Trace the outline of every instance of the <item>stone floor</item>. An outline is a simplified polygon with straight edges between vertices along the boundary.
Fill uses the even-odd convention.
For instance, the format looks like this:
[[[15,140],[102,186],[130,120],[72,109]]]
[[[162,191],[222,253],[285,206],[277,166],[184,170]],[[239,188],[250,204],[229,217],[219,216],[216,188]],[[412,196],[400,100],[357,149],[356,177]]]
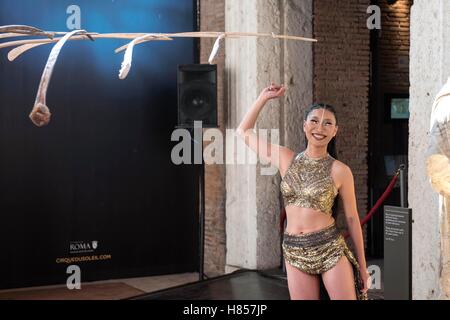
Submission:
[[[86,283],[82,284],[82,290],[69,290],[64,286],[51,286],[26,288],[7,290],[0,290],[0,300],[8,299],[27,300],[80,299],[98,299],[105,300],[124,299],[186,284],[196,282],[200,279],[198,273],[184,273],[180,274],[176,274],[146,277],[121,279]],[[383,260],[372,260],[367,261],[368,268],[376,271],[373,277],[377,279],[374,284],[375,288],[369,290],[369,298],[376,300],[383,299]],[[280,268],[268,272],[269,276],[277,277],[282,280],[286,280],[285,275]]]
[[[0,300],[116,300],[129,298],[147,293],[198,281],[199,279],[198,273],[184,273],[180,274],[176,274],[146,277],[90,282],[81,284],[81,290],[68,290],[65,285],[47,286],[6,290],[0,290]]]

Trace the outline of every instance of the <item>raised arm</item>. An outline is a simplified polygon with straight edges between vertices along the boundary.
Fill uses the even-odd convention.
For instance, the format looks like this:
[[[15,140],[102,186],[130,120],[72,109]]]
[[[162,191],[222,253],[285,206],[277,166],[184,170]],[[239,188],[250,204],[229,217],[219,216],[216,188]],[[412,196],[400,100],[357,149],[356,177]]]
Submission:
[[[257,153],[259,157],[277,167],[282,175],[283,175],[294,155],[293,151],[285,147],[262,140],[258,136],[253,130],[255,124],[260,112],[269,100],[284,96],[285,88],[283,85],[279,86],[272,83],[269,87],[264,88],[252,106],[245,115],[237,129],[238,134],[251,149]]]

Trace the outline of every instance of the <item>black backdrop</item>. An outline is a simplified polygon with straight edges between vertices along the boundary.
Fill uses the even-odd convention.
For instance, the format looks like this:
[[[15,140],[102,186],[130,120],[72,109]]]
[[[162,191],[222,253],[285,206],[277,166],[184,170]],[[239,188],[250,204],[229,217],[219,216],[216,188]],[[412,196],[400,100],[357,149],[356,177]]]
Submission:
[[[113,50],[127,42],[118,40],[77,41],[69,42],[62,50],[54,72],[47,99],[53,117],[49,127],[37,128],[28,120],[42,71],[52,46],[43,46],[27,53],[11,64],[6,58],[7,50],[0,51],[0,288],[6,288],[65,283],[68,276],[65,271],[70,264],[81,267],[81,281],[198,271],[198,165],[174,165],[171,160],[171,149],[177,143],[169,140],[177,121],[176,77],[177,65],[197,62],[196,40],[180,39],[170,42],[155,42],[136,46],[132,70],[127,79],[121,82],[117,75],[124,54],[114,55]],[[83,28],[96,32],[168,32],[196,30],[196,9],[193,1],[160,0],[96,1],[75,1],[81,8]],[[19,1],[1,0],[0,5],[0,24],[30,24],[49,30],[65,30],[66,8],[74,1],[28,0]]]

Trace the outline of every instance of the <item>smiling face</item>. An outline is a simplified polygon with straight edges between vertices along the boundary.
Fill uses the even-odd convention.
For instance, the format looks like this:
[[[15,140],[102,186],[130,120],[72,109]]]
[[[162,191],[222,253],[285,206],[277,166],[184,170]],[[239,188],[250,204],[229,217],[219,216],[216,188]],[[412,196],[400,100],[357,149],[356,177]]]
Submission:
[[[336,118],[334,114],[330,111],[322,108],[312,110],[308,115],[307,118],[304,122],[303,129],[309,144],[319,147],[327,146],[331,139],[336,135],[338,128],[336,124]]]

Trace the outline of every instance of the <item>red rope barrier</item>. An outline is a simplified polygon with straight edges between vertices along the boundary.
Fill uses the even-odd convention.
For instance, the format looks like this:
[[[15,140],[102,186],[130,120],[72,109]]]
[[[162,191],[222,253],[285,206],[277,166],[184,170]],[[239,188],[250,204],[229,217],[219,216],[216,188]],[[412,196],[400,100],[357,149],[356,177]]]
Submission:
[[[398,174],[395,174],[388,186],[382,195],[378,200],[373,207],[361,222],[361,227],[365,224],[370,220],[373,215],[392,191],[396,182],[398,178]],[[345,232],[344,236],[346,239],[349,235],[349,232]]]
[[[362,226],[367,223],[392,191],[397,180],[398,180],[398,176],[399,172],[397,172],[392,179],[388,186],[384,192],[372,208],[366,215],[362,221],[361,222],[361,226]],[[284,207],[280,214],[280,233],[283,233],[284,229],[284,226],[286,218],[286,211]],[[350,235],[347,231],[344,235],[345,239],[346,238]]]

